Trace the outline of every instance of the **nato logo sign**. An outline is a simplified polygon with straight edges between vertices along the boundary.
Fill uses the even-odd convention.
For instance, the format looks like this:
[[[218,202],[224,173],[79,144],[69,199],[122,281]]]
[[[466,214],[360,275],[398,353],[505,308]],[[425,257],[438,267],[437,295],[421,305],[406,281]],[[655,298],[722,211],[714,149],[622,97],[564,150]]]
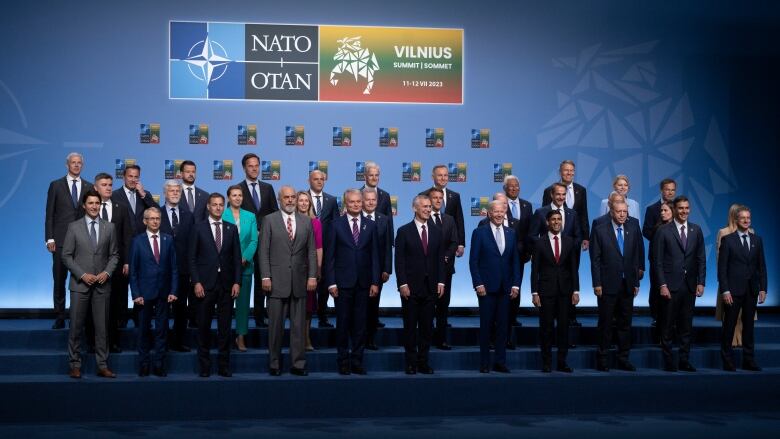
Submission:
[[[319,50],[319,31],[318,26],[296,25],[258,24],[171,21],[169,32],[169,97],[173,99],[246,100],[318,101]]]

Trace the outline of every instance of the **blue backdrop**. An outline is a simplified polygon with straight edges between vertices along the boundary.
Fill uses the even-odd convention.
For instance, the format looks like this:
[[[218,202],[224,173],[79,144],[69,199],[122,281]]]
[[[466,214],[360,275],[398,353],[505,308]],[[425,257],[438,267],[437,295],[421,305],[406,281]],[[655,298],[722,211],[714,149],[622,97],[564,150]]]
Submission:
[[[733,201],[752,205],[755,229],[765,238],[770,279],[769,305],[780,304],[772,290],[778,265],[774,179],[778,162],[778,8],[771,2],[751,6],[714,2],[593,2],[407,1],[383,2],[346,0],[338,2],[303,1],[137,2],[116,7],[103,2],[16,2],[6,5],[0,20],[3,61],[0,65],[0,261],[0,308],[51,308],[51,258],[44,245],[44,207],[48,182],[65,174],[64,157],[73,150],[84,154],[87,180],[100,171],[113,172],[116,159],[133,158],[143,167],[142,182],[157,195],[162,190],[164,159],[194,159],[198,164],[198,186],[223,193],[227,183],[212,180],[212,160],[232,159],[236,163],[234,183],[241,180],[240,157],[250,149],[266,160],[282,160],[281,182],[304,188],[310,159],[330,161],[326,191],[336,194],[361,184],[355,181],[355,161],[375,160],[383,167],[380,186],[399,198],[396,226],[411,220],[411,197],[430,185],[430,169],[436,163],[468,162],[468,182],[449,185],[463,196],[468,237],[479,218],[469,216],[469,198],[490,195],[501,188],[493,179],[493,163],[511,162],[521,181],[521,196],[539,207],[543,189],[557,178],[557,163],[569,157],[577,162],[576,180],[588,188],[590,217],[594,218],[615,174],[629,174],[632,184],[631,195],[643,208],[658,198],[658,182],[667,175],[678,179],[678,191],[692,198],[691,220],[703,226],[708,252],[708,286],[700,305],[714,305],[716,282],[713,241]],[[174,101],[168,99],[168,20],[438,27],[464,28],[464,106],[247,102]],[[465,257],[457,261],[452,306],[476,306]],[[237,124],[257,123],[259,147],[236,146]],[[139,144],[139,123],[161,123],[161,145]],[[209,145],[188,145],[188,126],[208,122],[211,136]],[[286,125],[305,125],[306,147],[283,146]],[[333,126],[352,126],[352,148],[330,146]],[[422,161],[422,183],[401,182],[402,162]],[[490,149],[469,148],[471,128],[491,128]],[[378,147],[379,127],[399,127],[399,148]],[[445,149],[424,148],[425,128],[444,127]],[[595,305],[586,257],[580,270],[584,305]],[[399,306],[392,278],[382,300],[382,306]],[[647,279],[637,305],[646,305]],[[522,304],[531,305],[525,281]]]

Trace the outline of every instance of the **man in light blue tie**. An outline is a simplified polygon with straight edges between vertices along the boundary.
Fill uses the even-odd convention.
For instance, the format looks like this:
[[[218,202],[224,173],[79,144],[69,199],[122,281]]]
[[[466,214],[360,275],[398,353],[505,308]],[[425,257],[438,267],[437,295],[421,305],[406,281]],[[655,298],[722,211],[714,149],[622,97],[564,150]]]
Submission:
[[[597,354],[597,370],[608,371],[610,366],[608,355],[611,343],[613,318],[615,319],[618,337],[617,368],[633,372],[635,368],[628,359],[630,347],[630,335],[634,297],[639,293],[640,273],[644,271],[644,247],[638,222],[628,222],[628,207],[624,201],[617,201],[612,204],[610,212],[611,221],[601,223],[593,229],[590,242],[590,251],[592,278],[594,292],[598,299],[599,319],[598,323],[599,343]]]

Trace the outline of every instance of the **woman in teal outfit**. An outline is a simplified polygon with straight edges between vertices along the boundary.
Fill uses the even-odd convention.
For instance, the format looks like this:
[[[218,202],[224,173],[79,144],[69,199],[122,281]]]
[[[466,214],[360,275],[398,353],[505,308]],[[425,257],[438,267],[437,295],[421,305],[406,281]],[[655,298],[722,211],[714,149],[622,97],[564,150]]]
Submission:
[[[225,209],[222,220],[236,225],[239,231],[243,270],[242,275],[241,289],[236,302],[236,310],[235,314],[237,338],[236,343],[238,350],[242,352],[246,352],[245,336],[248,332],[248,323],[252,278],[254,271],[253,262],[258,243],[258,233],[256,219],[254,214],[240,207],[243,200],[242,188],[238,185],[233,185],[227,189],[227,195],[229,208]]]

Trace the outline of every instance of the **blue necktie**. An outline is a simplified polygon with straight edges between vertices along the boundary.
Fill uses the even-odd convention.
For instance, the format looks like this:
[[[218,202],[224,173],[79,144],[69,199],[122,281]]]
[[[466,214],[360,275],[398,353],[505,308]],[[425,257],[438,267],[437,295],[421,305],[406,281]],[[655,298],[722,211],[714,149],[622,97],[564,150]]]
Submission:
[[[72,182],[71,195],[74,208],[78,208],[78,194],[77,181],[75,178]]]
[[[619,248],[621,255],[623,255],[624,249],[624,241],[622,227],[619,226],[617,229],[617,240]]]
[[[256,183],[251,183],[252,185],[252,196],[256,211],[260,211],[260,199],[257,191],[256,188],[257,183],[255,182]]]
[[[97,250],[97,232],[95,227],[96,221],[92,219],[91,224],[90,235],[92,246],[93,244],[93,249]]]
[[[317,198],[316,203],[316,216],[319,218],[321,214],[322,205],[321,202],[321,195],[317,195],[316,198]]]
[[[510,204],[512,204],[512,214],[513,218],[518,219],[519,219],[518,205],[517,207],[518,202],[516,201],[514,201]]]

